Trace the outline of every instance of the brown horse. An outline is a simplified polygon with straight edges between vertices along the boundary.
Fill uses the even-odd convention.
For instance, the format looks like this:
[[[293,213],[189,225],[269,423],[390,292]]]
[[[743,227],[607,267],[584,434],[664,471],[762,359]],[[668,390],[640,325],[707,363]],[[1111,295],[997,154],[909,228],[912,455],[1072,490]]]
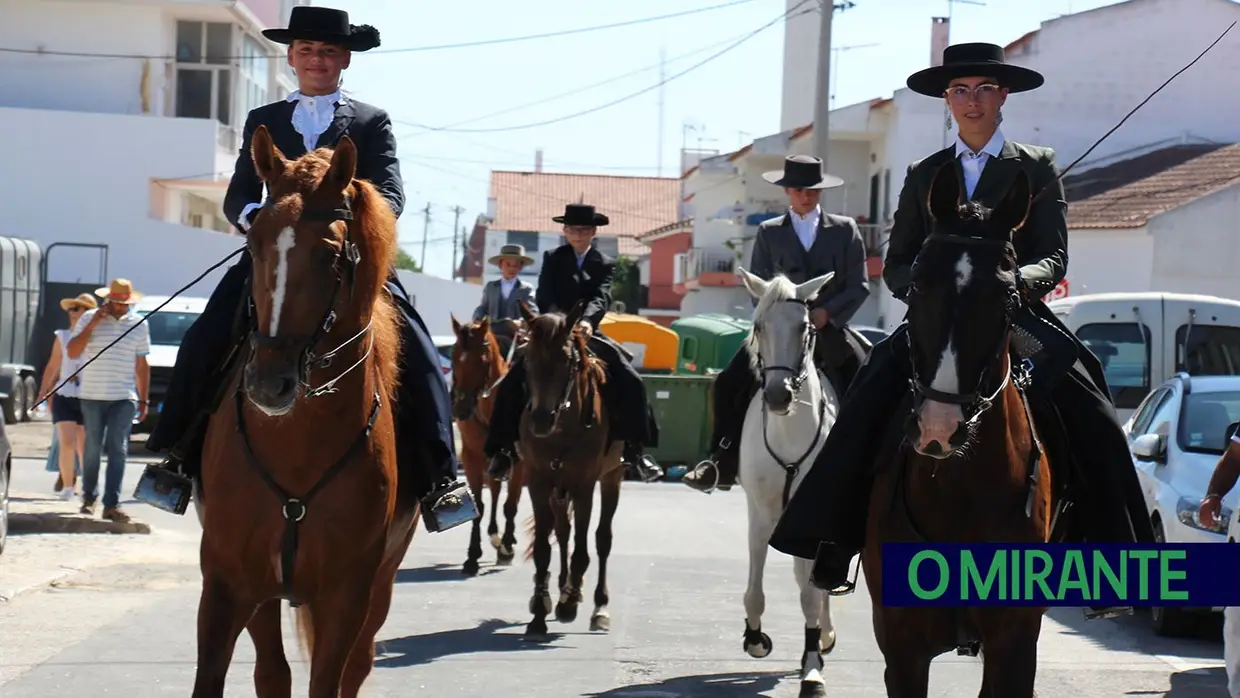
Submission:
[[[398,316],[383,287],[396,250],[396,223],[390,207],[368,182],[354,180],[358,150],[347,136],[333,150],[319,149],[290,162],[276,149],[265,126],[253,133],[251,151],[257,173],[267,184],[271,196],[250,231],[252,317],[249,355],[229,383],[230,394],[210,420],[205,445],[199,514],[203,528],[201,551],[202,589],[198,619],[198,658],[194,698],[220,698],[240,630],[248,629],[257,650],[254,678],[258,697],[290,696],[291,677],[281,640],[281,598],[296,608],[298,628],[310,657],[310,698],[355,697],[374,665],[374,639],[388,614],[397,570],[413,536],[420,513],[407,477],[398,477],[393,416],[399,347]]]
[[[464,326],[452,315],[452,323],[457,339],[452,352],[453,413],[461,435],[460,459],[480,514],[484,513],[482,490],[484,481],[491,491],[491,513],[488,530],[491,543],[497,552],[497,565],[510,565],[515,557],[515,520],[524,484],[524,467],[519,459],[514,465],[508,481],[508,494],[504,505],[505,529],[502,539],[499,535],[497,512],[502,482],[486,476],[487,462],[483,449],[493,409],[495,387],[508,372],[509,364],[487,317]],[[467,559],[463,566],[464,575],[477,575],[482,554],[481,539],[481,515],[473,521]]]
[[[602,362],[587,351],[587,340],[578,327],[584,313],[585,305],[579,302],[566,317],[558,312],[534,316],[522,302],[521,310],[529,335],[523,362],[530,401],[521,418],[518,448],[521,460],[526,463],[529,492],[534,512],[534,536],[527,552],[535,561],[535,588],[528,607],[533,616],[525,632],[527,639],[541,640],[547,637],[546,617],[553,610],[549,587],[550,537],[554,531],[560,548],[559,601],[553,608],[557,621],[572,622],[583,599],[584,576],[589,565],[588,534],[596,482],[601,486],[601,513],[595,539],[599,565],[590,630],[610,630],[609,597],[606,580],[607,564],[612,544],[612,524],[618,503],[624,471],[621,461],[622,443],[612,443],[608,433],[608,415],[600,393],[606,377]],[[569,536],[574,537],[570,570]]]
[[[908,337],[914,379],[905,445],[882,459],[872,492],[863,564],[872,602],[876,638],[886,660],[886,688],[891,698],[926,698],[932,658],[955,648],[961,654],[983,653],[982,698],[1029,698],[1034,695],[1038,640],[1045,607],[885,607],[882,602],[882,544],[887,543],[1041,543],[1050,539],[1052,503],[1050,465],[1034,431],[1024,387],[1027,376],[1010,349],[1014,315],[1025,301],[1017,290],[1014,239],[1030,208],[1030,181],[1022,171],[1000,204],[993,210],[963,199],[954,164],[949,163],[936,174],[927,204],[934,226],[919,254],[908,301]]]

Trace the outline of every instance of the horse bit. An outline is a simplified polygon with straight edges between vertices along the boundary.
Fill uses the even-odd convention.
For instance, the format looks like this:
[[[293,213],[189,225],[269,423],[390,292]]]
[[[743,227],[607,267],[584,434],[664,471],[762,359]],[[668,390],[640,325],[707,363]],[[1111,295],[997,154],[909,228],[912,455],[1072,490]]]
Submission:
[[[816,344],[817,332],[808,325],[802,336],[801,365],[797,368],[779,365],[764,365],[760,351],[754,351],[755,360],[763,385],[768,372],[781,371],[791,374],[790,388],[794,402],[812,370],[817,370],[813,357]],[[785,461],[775,453],[770,444],[767,430],[769,413],[764,400],[761,408],[764,444],[768,453],[781,467],[785,473],[785,481],[782,496],[782,503],[786,508],[791,492],[791,488],[800,468],[817,446],[823,435],[822,428],[815,430],[814,439],[804,453],[791,463]],[[819,401],[818,418],[820,426],[824,418],[827,401],[825,393]],[[797,304],[808,310],[808,303],[795,299],[784,299],[784,302]],[[755,334],[761,331],[755,327]]]

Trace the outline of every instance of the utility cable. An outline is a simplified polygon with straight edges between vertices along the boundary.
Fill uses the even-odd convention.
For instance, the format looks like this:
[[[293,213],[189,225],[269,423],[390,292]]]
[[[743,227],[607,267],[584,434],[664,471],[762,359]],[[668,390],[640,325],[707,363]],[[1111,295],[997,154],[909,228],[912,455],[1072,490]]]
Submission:
[[[749,3],[755,0],[733,0],[724,3],[666,14],[606,24],[513,37],[445,44],[384,49],[380,48],[366,52],[367,56],[378,54],[391,54],[455,49],[521,42],[587,33],[643,24],[694,15]],[[59,56],[89,58],[123,58],[143,60],[177,60],[176,55],[164,55],[128,54],[28,49],[0,47],[0,53]],[[208,61],[223,60],[253,60],[253,56],[228,56],[209,55],[202,57]]]

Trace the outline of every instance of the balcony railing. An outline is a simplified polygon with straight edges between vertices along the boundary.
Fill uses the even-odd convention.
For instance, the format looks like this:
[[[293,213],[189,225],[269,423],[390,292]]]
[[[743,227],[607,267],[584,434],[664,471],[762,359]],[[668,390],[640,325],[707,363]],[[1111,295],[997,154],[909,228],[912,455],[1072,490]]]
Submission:
[[[716,286],[721,285],[734,285],[736,269],[740,263],[735,252],[725,249],[690,248],[682,259],[682,266],[680,278],[689,284],[694,284],[706,278],[706,285]]]

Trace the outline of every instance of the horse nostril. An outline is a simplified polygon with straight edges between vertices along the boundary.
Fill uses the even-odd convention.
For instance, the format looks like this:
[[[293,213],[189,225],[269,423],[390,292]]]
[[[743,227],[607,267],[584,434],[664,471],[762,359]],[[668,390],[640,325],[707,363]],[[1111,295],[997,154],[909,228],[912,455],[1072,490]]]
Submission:
[[[279,382],[279,395],[285,395],[289,394],[295,390],[297,385],[295,379],[289,376],[283,376]]]
[[[933,440],[924,447],[924,452],[928,455],[934,456],[942,454],[942,447],[938,440]]]

